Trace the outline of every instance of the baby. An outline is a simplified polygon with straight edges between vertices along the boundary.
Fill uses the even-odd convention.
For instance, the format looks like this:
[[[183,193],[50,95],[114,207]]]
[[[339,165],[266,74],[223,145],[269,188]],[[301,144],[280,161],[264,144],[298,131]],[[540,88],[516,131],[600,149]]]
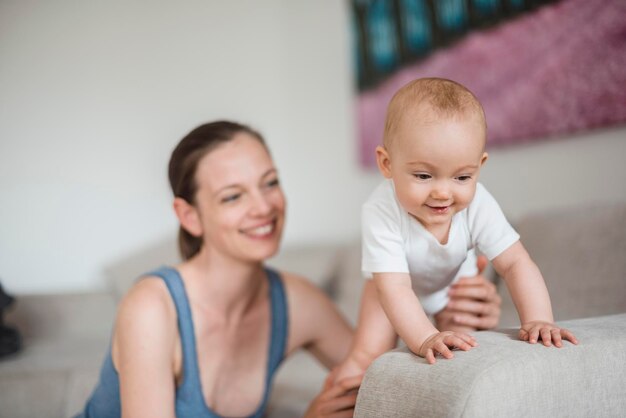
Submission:
[[[547,346],[562,347],[562,340],[578,343],[573,333],[554,325],[549,295],[541,273],[519,240],[519,236],[506,220],[496,201],[482,185],[477,182],[479,173],[488,156],[484,150],[486,138],[486,120],[481,104],[469,90],[454,81],[435,78],[413,80],[398,91],[388,106],[383,145],[376,148],[377,167],[386,179],[370,196],[362,209],[362,269],[365,275],[373,279],[376,291],[364,291],[357,332],[349,355],[338,371],[336,380],[362,373],[376,357],[394,346],[398,334],[412,352],[434,364],[437,353],[448,359],[454,357],[450,349],[454,347],[467,351],[478,345],[474,338],[460,330],[441,332],[431,323],[427,315],[435,314],[447,305],[449,287],[458,276],[469,251],[477,248],[491,260],[496,270],[504,279],[517,309],[521,324],[519,338],[532,344],[540,340]]]

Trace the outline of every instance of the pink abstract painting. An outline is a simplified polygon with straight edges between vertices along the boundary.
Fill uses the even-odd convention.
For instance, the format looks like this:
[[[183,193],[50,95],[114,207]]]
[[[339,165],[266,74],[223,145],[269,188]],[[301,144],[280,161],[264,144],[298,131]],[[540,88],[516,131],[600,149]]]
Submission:
[[[387,104],[392,96],[402,85],[415,78],[435,76],[452,79],[465,85],[472,90],[483,104],[487,117],[489,147],[554,138],[568,133],[622,123],[626,123],[626,2],[622,0],[564,0],[486,31],[472,33],[448,49],[440,50],[417,64],[401,69],[375,88],[362,93],[357,97],[357,112],[361,163],[367,167],[375,166],[374,149],[381,141]]]

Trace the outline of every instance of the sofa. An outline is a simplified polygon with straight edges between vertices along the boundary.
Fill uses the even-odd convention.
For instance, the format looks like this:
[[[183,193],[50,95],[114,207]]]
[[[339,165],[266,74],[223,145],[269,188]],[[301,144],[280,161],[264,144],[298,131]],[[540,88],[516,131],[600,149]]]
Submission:
[[[368,369],[359,393],[355,415],[361,417],[456,416],[623,416],[626,409],[626,390],[623,383],[626,372],[626,238],[626,207],[626,203],[599,207],[573,208],[527,215],[515,223],[522,240],[544,274],[551,294],[556,319],[576,332],[581,341],[580,345],[554,349],[520,342],[515,338],[516,313],[504,286],[498,285],[503,298],[502,329],[475,333],[480,346],[469,352],[457,352],[453,361],[440,360],[432,367],[403,348],[384,354]],[[24,349],[18,354],[0,360],[0,418],[43,417],[69,417],[82,408],[97,379],[100,365],[107,349],[117,302],[138,275],[160,264],[169,264],[177,261],[173,237],[108,266],[109,289],[86,294],[39,295],[18,295],[16,304],[7,316],[6,323],[18,328],[23,335]],[[355,324],[362,283],[358,239],[347,243],[299,246],[284,249],[268,264],[305,275],[332,297],[351,323]],[[276,377],[267,416],[283,418],[301,416],[322,385],[326,372],[310,355],[300,352],[286,360]]]

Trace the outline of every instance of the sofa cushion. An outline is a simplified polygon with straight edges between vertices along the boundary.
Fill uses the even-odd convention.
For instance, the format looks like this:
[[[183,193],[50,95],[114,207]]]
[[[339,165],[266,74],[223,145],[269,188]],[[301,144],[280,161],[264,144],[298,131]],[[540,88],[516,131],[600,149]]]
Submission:
[[[332,284],[335,279],[340,258],[342,246],[330,244],[318,245],[311,244],[307,245],[295,245],[282,248],[278,254],[267,262],[268,265],[278,269],[298,274],[306,278],[318,287],[330,293],[332,290]]]
[[[266,263],[270,266],[304,276],[317,286],[328,291],[333,279],[338,261],[338,252],[341,247],[337,245],[305,245],[293,245],[282,248],[278,254]],[[163,265],[177,265],[181,260],[178,254],[175,237],[170,237],[134,253],[123,259],[109,265],[106,269],[114,295],[118,300],[122,297],[141,275]]]
[[[94,293],[46,295],[20,295],[17,299],[15,305],[6,315],[6,323],[18,328],[22,334],[26,344],[33,344],[38,341],[69,341],[74,339],[81,340],[108,338],[115,316],[116,302],[113,296],[107,292]]]
[[[41,417],[47,417],[60,418],[64,416],[65,408],[64,404],[66,387],[69,383],[69,376],[67,371],[56,371],[5,373],[0,378],[0,395],[2,402],[0,416],[16,418]]]
[[[626,203],[609,205],[571,208],[566,210],[556,210],[530,214],[519,221],[516,226],[525,247],[542,272],[549,290],[556,320],[570,319],[626,312]],[[517,314],[505,286],[500,286],[503,298],[501,326],[513,326],[519,324]]]
[[[23,351],[0,361],[0,415],[14,418],[44,416],[52,418],[68,417],[79,411],[96,383],[102,361],[108,348],[116,308],[114,296],[107,293],[44,295],[23,295],[18,297],[14,308],[7,315],[6,321],[20,330],[24,336]]]
[[[365,281],[361,271],[361,245],[360,240],[353,240],[350,244],[345,246],[340,253],[339,257],[341,261],[337,269],[336,279],[333,283],[333,294],[338,307],[352,325],[356,326],[359,312],[361,295]]]
[[[577,417],[601,416],[606,417],[621,417],[626,409],[623,384],[626,371],[626,314],[566,321],[562,324],[574,332],[580,341],[578,346],[567,343],[560,349],[518,341],[516,329],[476,332],[476,336],[479,346],[467,352],[457,351],[453,360],[438,359],[437,363],[432,365],[404,349],[389,352],[378,358],[368,369],[359,392],[355,417],[482,417],[525,416],[550,417],[558,416]]]
[[[115,302],[112,296],[106,293],[87,294],[43,295],[24,295],[19,297],[15,307],[7,316],[7,322],[18,328],[23,335],[23,349],[18,353],[0,361],[0,380],[4,380],[8,375],[17,373],[52,372],[74,370],[98,370],[108,347],[115,313]]]

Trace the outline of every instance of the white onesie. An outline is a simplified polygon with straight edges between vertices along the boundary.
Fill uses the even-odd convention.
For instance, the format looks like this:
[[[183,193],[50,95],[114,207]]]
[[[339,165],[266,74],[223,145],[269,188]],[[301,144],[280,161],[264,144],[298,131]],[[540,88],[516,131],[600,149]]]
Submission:
[[[410,274],[413,288],[427,314],[434,314],[445,308],[448,302],[447,290],[452,283],[462,276],[472,276],[476,274],[475,257],[472,249],[477,248],[491,260],[519,240],[519,235],[509,224],[496,201],[482,185],[478,182],[474,198],[467,208],[453,216],[447,244],[443,245],[414,218],[401,207],[396,197],[392,180],[388,179],[375,189],[363,206],[362,211],[362,270],[366,278],[371,278],[373,273],[393,272]]]

